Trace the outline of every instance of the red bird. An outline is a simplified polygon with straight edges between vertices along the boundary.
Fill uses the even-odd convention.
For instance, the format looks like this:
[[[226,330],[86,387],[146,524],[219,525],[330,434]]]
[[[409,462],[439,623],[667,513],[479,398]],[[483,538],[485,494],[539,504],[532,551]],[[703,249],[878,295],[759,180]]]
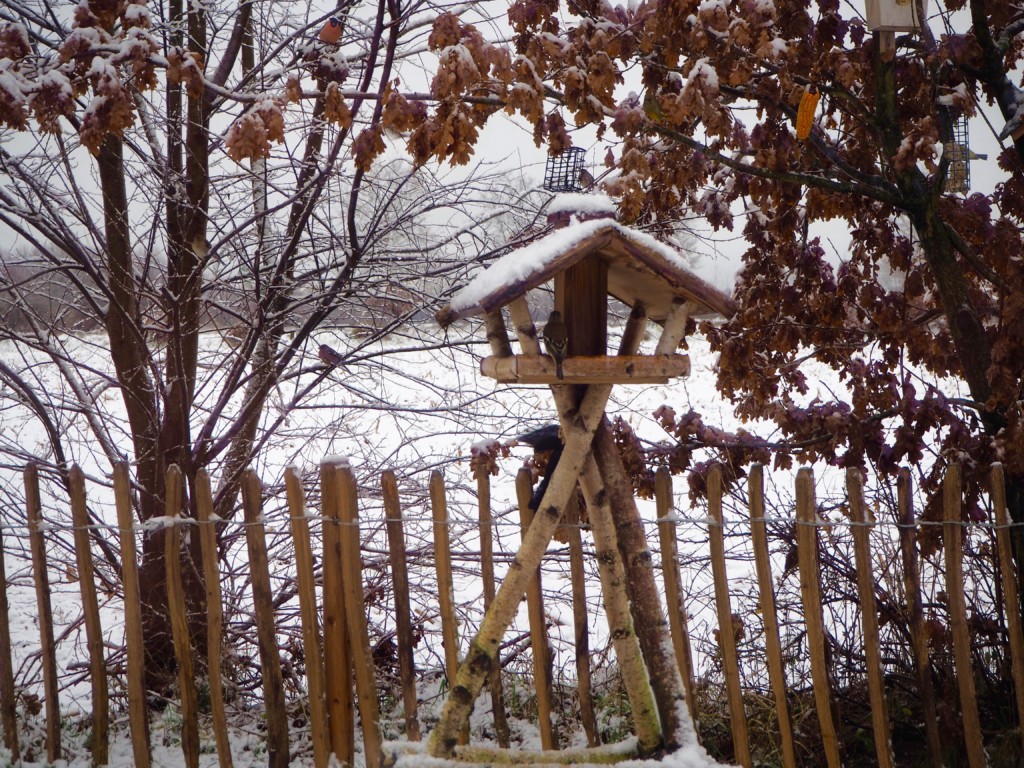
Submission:
[[[342,23],[337,17],[330,17],[325,23],[319,34],[318,39],[322,42],[330,44],[338,44],[342,33]]]

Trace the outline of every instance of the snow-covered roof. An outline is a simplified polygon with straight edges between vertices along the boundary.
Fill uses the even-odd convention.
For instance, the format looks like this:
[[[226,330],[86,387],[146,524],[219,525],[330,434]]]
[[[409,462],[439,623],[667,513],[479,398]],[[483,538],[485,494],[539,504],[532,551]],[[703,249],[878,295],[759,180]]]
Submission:
[[[573,217],[567,225],[507,254],[479,273],[452,297],[451,303],[437,314],[437,320],[444,327],[459,319],[492,312],[550,280],[558,273],[588,257],[602,258],[608,265],[608,293],[628,305],[644,304],[649,318],[657,322],[664,321],[675,299],[681,297],[693,305],[691,316],[712,315],[730,316],[736,311],[733,300],[690,271],[683,256],[674,248],[647,234],[621,224],[610,218],[586,218],[595,215],[603,216],[615,209],[605,197],[584,195],[562,195],[555,199],[556,213],[563,213],[585,206],[583,220]]]

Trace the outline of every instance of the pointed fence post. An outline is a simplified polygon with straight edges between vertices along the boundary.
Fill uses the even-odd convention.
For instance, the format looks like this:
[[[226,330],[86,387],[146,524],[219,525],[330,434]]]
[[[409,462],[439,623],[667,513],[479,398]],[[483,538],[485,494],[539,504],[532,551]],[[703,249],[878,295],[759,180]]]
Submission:
[[[109,758],[109,699],[107,673],[102,630],[96,589],[89,531],[90,525],[87,504],[84,474],[78,465],[73,465],[69,474],[73,535],[89,657],[92,695],[92,718],[93,728],[91,744],[92,761],[94,766],[107,765]]]
[[[946,589],[962,720],[969,764],[973,768],[983,768],[987,765],[978,710],[971,653],[971,631],[968,624],[962,565],[964,527],[961,512],[962,487],[960,465],[953,463],[948,466],[943,485],[944,525],[943,531],[946,571]]]
[[[942,768],[944,764],[938,724],[937,711],[931,676],[931,666],[928,647],[928,640],[925,628],[918,552],[916,540],[917,528],[913,503],[912,480],[909,469],[902,467],[897,475],[897,501],[900,524],[899,533],[905,592],[908,603],[909,627],[914,656],[914,664],[921,702],[931,768]]]
[[[297,588],[300,606],[300,615],[305,659],[311,735],[315,768],[327,768],[330,756],[330,742],[327,718],[323,663],[317,614],[313,559],[308,519],[301,480],[296,469],[291,466],[284,471],[291,531],[295,553]]]
[[[402,687],[406,737],[411,741],[420,741],[421,735],[418,714],[418,702],[415,684],[414,644],[410,605],[410,590],[402,514],[395,473],[387,469],[380,478],[387,522],[386,526],[393,584],[396,627],[396,638]]]
[[[198,709],[190,633],[181,570],[181,541],[180,526],[185,520],[180,514],[182,510],[184,480],[177,465],[170,465],[166,475],[166,499],[165,512],[168,522],[165,532],[165,575],[173,644],[177,663],[182,723],[181,746],[187,768],[198,768],[200,750],[198,720]]]
[[[364,745],[364,756],[366,768],[382,768],[383,755],[379,705],[366,619],[361,563],[357,485],[351,469],[346,466],[338,470],[343,580],[346,588],[345,604],[347,628],[355,674]]]
[[[867,519],[864,507],[862,474],[859,467],[847,467],[846,478],[855,550],[855,557],[866,661],[866,665],[877,759],[879,768],[891,768],[893,761],[890,729],[886,704],[880,647],[878,618],[869,534],[874,524]]]
[[[42,516],[38,469],[37,465],[31,463],[25,467],[23,475],[25,488],[29,538],[36,592],[41,648],[41,662],[43,670],[43,686],[46,720],[46,742],[47,760],[52,763],[60,759],[62,754],[60,709],[59,704],[56,654],[49,582],[47,570],[46,545],[44,530],[45,525]]]
[[[831,710],[831,688],[825,654],[826,641],[819,578],[817,515],[813,475],[811,470],[807,467],[799,469],[797,477],[797,532],[801,594],[807,631],[808,650],[810,655],[814,695],[826,758],[829,768],[841,768],[840,748]]]
[[[750,468],[748,478],[749,513],[756,574],[758,583],[760,607],[764,628],[769,679],[772,690],[779,727],[783,762],[784,768],[796,768],[795,746],[792,723],[787,699],[784,666],[767,536],[764,502],[764,487],[763,466],[756,464]]]
[[[125,631],[127,665],[126,680],[133,759],[135,768],[149,768],[151,761],[149,724],[146,700],[144,646],[141,612],[141,603],[132,500],[128,465],[124,462],[117,462],[113,469],[114,493],[121,551],[122,575],[124,595]]]
[[[719,631],[719,647],[721,652],[730,714],[730,726],[733,738],[735,758],[745,768],[752,768],[746,716],[740,683],[739,666],[733,618],[729,593],[724,544],[724,523],[722,507],[723,491],[722,471],[720,464],[713,464],[709,470],[707,480],[710,549]]]
[[[250,469],[243,474],[242,490],[245,530],[252,586],[255,626],[260,662],[266,712],[266,739],[268,754],[268,768],[287,768],[289,764],[288,718],[284,699],[283,680],[276,634],[272,592],[262,512],[262,485],[256,473]]]
[[[16,766],[21,759],[17,720],[15,685],[12,662],[12,644],[10,632],[9,607],[2,526],[0,526],[0,721],[3,729],[4,743],[10,753],[12,761]]]
[[[196,504],[206,597],[207,634],[208,656],[207,662],[210,693],[211,715],[220,768],[234,768],[226,719],[223,684],[221,668],[223,663],[223,612],[217,541],[211,484],[209,476],[205,470],[200,470],[196,477]]]
[[[1024,635],[1019,607],[1019,586],[1013,561],[1010,522],[1007,512],[1004,474],[1002,464],[993,464],[991,479],[992,493],[1000,571],[1002,578],[1007,628],[1015,692],[1019,729],[1024,749]]]

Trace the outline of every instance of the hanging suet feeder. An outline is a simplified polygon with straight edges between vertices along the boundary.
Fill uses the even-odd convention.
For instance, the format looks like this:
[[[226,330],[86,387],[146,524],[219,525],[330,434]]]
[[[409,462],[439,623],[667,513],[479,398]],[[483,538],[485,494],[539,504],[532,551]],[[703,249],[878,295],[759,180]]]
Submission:
[[[592,178],[585,168],[586,150],[580,147],[571,147],[555,155],[548,155],[543,184],[544,189],[551,192],[580,192],[590,185]]]

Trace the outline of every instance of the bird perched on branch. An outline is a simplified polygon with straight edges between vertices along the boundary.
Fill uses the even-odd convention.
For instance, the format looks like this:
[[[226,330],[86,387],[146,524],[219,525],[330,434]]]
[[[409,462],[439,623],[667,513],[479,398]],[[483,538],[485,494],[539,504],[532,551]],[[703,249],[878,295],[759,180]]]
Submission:
[[[335,45],[339,42],[342,32],[342,23],[339,18],[332,16],[326,21],[319,34],[318,39],[322,42]]]
[[[559,380],[563,380],[563,363],[566,357],[568,342],[568,330],[559,310],[553,310],[550,315],[542,333],[543,340],[548,354],[552,357],[556,365],[556,375]]]

